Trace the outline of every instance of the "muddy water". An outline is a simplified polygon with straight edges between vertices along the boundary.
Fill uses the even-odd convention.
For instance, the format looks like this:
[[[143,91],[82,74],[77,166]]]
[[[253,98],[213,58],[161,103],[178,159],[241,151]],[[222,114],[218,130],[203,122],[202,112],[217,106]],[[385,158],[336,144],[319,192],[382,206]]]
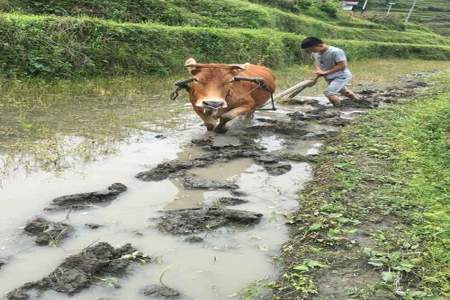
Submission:
[[[184,300],[239,299],[243,289],[256,281],[273,279],[278,271],[273,259],[288,236],[284,215],[297,208],[297,192],[311,178],[311,169],[309,164],[290,162],[293,168],[284,175],[272,176],[259,164],[250,159],[238,159],[188,171],[205,178],[229,181],[238,184],[248,203],[233,207],[263,214],[262,222],[249,228],[225,227],[198,235],[205,241],[194,244],[184,241],[184,237],[160,233],[151,219],[170,209],[196,207],[213,203],[218,197],[231,195],[226,191],[201,191],[185,190],[179,180],[172,178],[156,182],[143,182],[134,177],[137,172],[150,169],[160,162],[176,159],[188,160],[205,154],[205,150],[191,144],[191,140],[206,137],[205,130],[186,104],[186,98],[173,103],[167,101],[167,87],[164,82],[155,84],[146,78],[138,79],[117,78],[106,82],[96,80],[52,86],[46,83],[24,84],[1,91],[0,115],[0,261],[6,258],[7,264],[0,267],[0,297],[26,282],[41,279],[55,269],[65,258],[98,241],[105,241],[115,246],[130,242],[141,251],[158,259],[153,263],[145,265],[134,265],[125,277],[116,282],[109,278],[98,278],[98,284],[70,299],[96,299],[103,296],[112,299],[145,299],[139,292],[144,286],[161,282],[181,292]],[[287,113],[298,111],[306,112],[317,108],[312,103],[299,106],[280,106],[278,111],[257,113],[255,120],[248,124],[237,122],[232,126],[261,126],[255,138],[258,145],[271,152],[305,155],[316,155],[323,144],[320,137],[332,133],[337,129],[319,121],[291,122],[288,129],[296,126],[313,134],[302,138],[265,127],[268,123],[260,119],[283,122],[289,119]],[[82,211],[64,212],[43,212],[52,199],[59,196],[102,189],[114,182],[122,182],[128,186],[128,191],[109,204]],[[23,234],[23,225],[38,215],[54,221],[63,221],[75,227],[75,233],[58,247],[37,247],[32,238]],[[226,136],[215,136],[215,143],[232,144],[239,140],[233,129]],[[340,119],[350,118],[364,111],[354,108],[340,110]],[[65,295],[47,292],[40,299],[68,299]],[[375,93],[382,98],[395,99],[403,93]],[[96,230],[87,229],[85,223],[96,223],[103,226]],[[316,104],[325,105],[324,99],[306,98],[302,100],[319,100]]]
[[[11,154],[9,144],[1,154],[4,166],[13,164],[3,176],[0,192],[0,258],[7,258],[8,263],[0,269],[0,296],[27,282],[37,280],[49,274],[67,257],[98,241],[109,242],[112,246],[131,243],[141,251],[159,260],[154,264],[132,266],[127,276],[116,282],[104,277],[98,285],[70,298],[73,299],[95,299],[100,296],[114,299],[146,299],[139,291],[148,284],[160,283],[162,273],[164,284],[181,292],[184,299],[239,299],[243,289],[258,280],[273,280],[278,272],[273,259],[288,236],[284,215],[297,208],[297,191],[311,178],[310,166],[305,163],[292,163],[292,171],[280,176],[271,176],[251,159],[238,159],[225,163],[217,163],[205,168],[194,169],[189,172],[210,179],[231,181],[237,184],[249,202],[232,208],[262,213],[264,217],[258,225],[248,228],[223,228],[198,235],[205,239],[202,243],[190,244],[181,236],[173,236],[159,232],[151,218],[158,217],[164,209],[197,207],[214,202],[218,197],[231,195],[226,191],[207,191],[185,190],[177,178],[155,182],[142,182],[134,177],[137,172],[147,169],[161,162],[178,158],[185,161],[201,155],[205,151],[191,144],[191,140],[206,137],[205,129],[199,125],[198,119],[184,105],[173,107],[169,123],[166,111],[160,106],[148,112],[151,116],[137,122],[117,122],[111,130],[116,133],[126,130],[126,137],[114,139],[87,147],[90,136],[97,136],[105,119],[100,116],[103,110],[126,120],[128,114],[134,114],[139,109],[126,110],[126,101],[112,108],[100,107],[94,100],[82,103],[82,115],[86,122],[94,121],[78,130],[71,119],[64,120],[64,107],[55,105],[36,115],[40,119],[58,120],[56,128],[70,128],[57,135],[49,135],[28,136],[24,133],[23,138],[29,138],[30,144],[42,143],[51,136],[54,144],[38,151],[46,160],[46,165],[41,165],[36,153],[23,151],[17,157]],[[122,182],[130,189],[110,204],[83,211],[47,212],[42,211],[52,199],[58,196],[102,189],[114,182]],[[64,221],[75,227],[75,233],[58,247],[38,247],[22,230],[26,222],[39,215],[53,221]],[[264,132],[256,141],[269,152],[282,150],[286,141],[284,137]],[[316,140],[298,144],[300,153],[311,154],[321,146]],[[88,151],[91,159],[81,159],[78,152],[72,152],[74,145],[83,145],[83,151]],[[283,118],[288,111],[281,109],[277,112],[259,114],[264,117]],[[49,292],[43,294],[42,299],[68,299],[65,295]],[[218,142],[233,143],[234,136],[217,137]],[[85,223],[96,223],[103,226],[96,230],[87,229]],[[47,159],[51,149],[52,159]],[[20,135],[10,131],[11,136]],[[27,112],[29,119],[33,112]],[[242,126],[238,121],[234,126]],[[39,123],[33,120],[33,126]]]

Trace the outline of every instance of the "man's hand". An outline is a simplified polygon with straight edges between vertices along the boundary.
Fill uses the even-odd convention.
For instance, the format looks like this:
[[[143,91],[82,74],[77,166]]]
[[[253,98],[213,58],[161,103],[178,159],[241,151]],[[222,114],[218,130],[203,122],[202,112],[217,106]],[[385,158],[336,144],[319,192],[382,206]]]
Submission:
[[[318,69],[315,71],[315,75],[316,74],[319,76],[324,76],[328,74],[329,73],[320,69]]]

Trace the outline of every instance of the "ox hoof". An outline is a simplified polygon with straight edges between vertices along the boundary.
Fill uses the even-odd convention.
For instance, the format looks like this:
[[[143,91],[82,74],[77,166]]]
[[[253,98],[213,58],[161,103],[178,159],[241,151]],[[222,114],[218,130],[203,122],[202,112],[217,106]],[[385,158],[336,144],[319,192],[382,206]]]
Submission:
[[[218,126],[213,130],[217,133],[225,133],[229,130],[224,126]]]

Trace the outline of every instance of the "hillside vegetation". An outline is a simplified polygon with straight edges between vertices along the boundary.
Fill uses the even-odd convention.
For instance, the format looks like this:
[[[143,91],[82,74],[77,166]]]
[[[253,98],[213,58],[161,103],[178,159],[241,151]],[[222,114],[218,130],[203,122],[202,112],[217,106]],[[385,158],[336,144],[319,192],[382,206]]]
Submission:
[[[436,32],[445,35],[450,36],[450,1],[446,0],[427,0],[423,1],[418,1],[411,17],[410,21],[430,27]],[[392,9],[393,14],[398,16],[403,19],[405,18],[414,0],[400,0],[396,2]],[[386,2],[390,2],[383,0],[372,0],[369,5],[369,11],[374,10],[380,12],[386,12]]]
[[[265,6],[253,4],[242,0],[224,0],[220,1],[204,0],[117,0],[113,1],[103,0],[80,1],[74,0],[61,0],[56,3],[36,0],[10,0],[10,10],[15,11],[36,14],[53,14],[63,16],[90,16],[122,22],[153,22],[167,25],[226,28],[249,28],[254,29],[269,28],[285,32],[290,32],[305,35],[321,36],[327,38],[332,38],[358,40],[367,40],[402,43],[450,44],[450,40],[431,33],[421,32],[393,32],[381,25],[368,22],[353,20],[354,27],[363,27],[367,26],[373,28],[351,28],[328,23],[307,15],[301,15],[283,11]],[[332,20],[338,18],[328,17]]]
[[[410,29],[392,30],[382,24],[351,18],[338,11],[336,5],[331,2],[325,8],[318,4],[301,5],[296,1],[279,0],[275,1],[255,0],[199,0],[195,1],[183,0],[61,0],[57,1],[31,0],[11,0],[2,2],[2,8],[5,12],[0,15],[0,29],[1,47],[0,68],[5,74],[33,76],[37,75],[65,77],[81,75],[147,73],[165,74],[178,71],[187,56],[194,56],[203,61],[239,62],[246,61],[276,66],[305,62],[305,56],[299,51],[299,42],[307,35],[319,36],[346,49],[351,59],[378,57],[413,57],[429,59],[450,59],[450,39],[418,28]]]

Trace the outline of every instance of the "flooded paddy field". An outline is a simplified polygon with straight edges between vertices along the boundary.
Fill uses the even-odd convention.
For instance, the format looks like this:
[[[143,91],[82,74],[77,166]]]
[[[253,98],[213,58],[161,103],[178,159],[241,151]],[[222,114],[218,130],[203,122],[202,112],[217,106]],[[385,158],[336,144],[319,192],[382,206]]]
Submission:
[[[270,290],[263,285],[276,279],[278,268],[274,259],[288,236],[288,215],[299,208],[297,192],[311,179],[311,166],[323,143],[357,115],[368,110],[413,94],[420,87],[420,75],[403,82],[404,86],[390,89],[364,89],[365,102],[345,104],[338,109],[332,108],[320,97],[301,97],[279,106],[277,111],[258,112],[252,121],[234,120],[227,135],[207,134],[185,99],[172,102],[166,101],[169,85],[165,81],[148,83],[144,79],[128,82],[123,80],[60,85],[23,86],[23,102],[16,105],[18,86],[3,91],[0,154],[1,181],[0,194],[0,297],[19,299],[77,299],[239,299],[247,296],[251,299],[270,298]],[[112,252],[107,258],[95,256],[99,244],[103,247],[100,252]],[[81,261],[93,261],[90,265],[76,264]],[[134,248],[117,248],[128,243]],[[45,220],[41,227],[35,220]]]

